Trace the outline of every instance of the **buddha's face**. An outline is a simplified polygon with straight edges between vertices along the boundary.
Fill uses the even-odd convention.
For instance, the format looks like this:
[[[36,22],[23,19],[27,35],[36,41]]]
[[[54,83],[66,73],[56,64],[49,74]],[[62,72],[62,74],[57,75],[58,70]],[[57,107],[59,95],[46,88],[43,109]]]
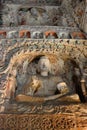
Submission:
[[[42,77],[43,76],[48,76],[48,73],[51,67],[51,65],[49,60],[46,56],[42,56],[44,57],[41,57],[38,64],[41,72]]]
[[[31,14],[33,15],[37,15],[38,13],[37,9],[33,7],[32,9],[31,7]]]

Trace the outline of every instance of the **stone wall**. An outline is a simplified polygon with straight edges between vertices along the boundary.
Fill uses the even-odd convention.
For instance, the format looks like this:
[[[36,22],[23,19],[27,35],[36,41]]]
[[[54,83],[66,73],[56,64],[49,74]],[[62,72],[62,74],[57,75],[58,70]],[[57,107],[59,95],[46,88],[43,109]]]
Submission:
[[[86,16],[87,8],[86,10],[87,6],[87,1],[85,0],[80,2],[79,0],[76,1],[72,0],[74,1],[70,0],[66,0],[68,1],[63,1],[63,7],[65,5],[67,10],[71,15],[74,19],[78,27],[82,30],[87,33],[87,28],[86,30],[87,26],[86,28],[87,24],[87,14]]]

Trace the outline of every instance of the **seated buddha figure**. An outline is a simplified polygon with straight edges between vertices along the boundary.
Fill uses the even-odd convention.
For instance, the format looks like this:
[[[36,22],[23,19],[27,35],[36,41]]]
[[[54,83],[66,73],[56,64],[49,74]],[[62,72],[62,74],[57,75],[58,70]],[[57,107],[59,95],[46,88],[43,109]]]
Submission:
[[[47,56],[41,56],[38,61],[39,62],[32,61],[31,63],[27,60],[20,65],[22,66],[18,65],[18,66],[14,68],[15,74],[14,73],[12,74],[13,70],[11,73],[11,76],[9,78],[6,86],[5,97],[6,98],[14,100],[15,98],[18,101],[30,101],[30,97],[34,98],[37,97],[47,97],[52,96],[56,94],[64,94],[68,92],[69,90],[66,83],[63,80],[58,70],[56,73],[57,69],[57,68],[55,69],[56,71],[53,71],[54,67],[51,62]],[[60,70],[60,66],[57,67],[59,67],[59,71]],[[63,62],[62,60],[61,64]],[[21,94],[21,98],[20,96]]]
[[[63,80],[60,75],[52,75],[50,59],[49,61],[48,57],[44,56],[42,56],[38,62],[36,69],[37,73],[35,75],[31,75],[31,77],[29,77],[29,79],[27,83],[23,88],[23,94],[28,95],[35,96],[39,96],[43,97],[46,96],[50,96],[55,95],[56,91],[59,91],[59,93],[64,93],[68,91],[67,85]]]

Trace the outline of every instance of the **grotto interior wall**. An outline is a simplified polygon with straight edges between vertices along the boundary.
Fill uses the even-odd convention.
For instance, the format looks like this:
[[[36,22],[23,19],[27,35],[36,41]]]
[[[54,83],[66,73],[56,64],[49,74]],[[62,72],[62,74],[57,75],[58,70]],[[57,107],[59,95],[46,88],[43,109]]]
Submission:
[[[86,103],[87,89],[87,47],[86,32],[87,34],[86,10],[87,4],[85,0],[0,0],[0,130],[18,130],[22,129],[31,130],[67,130],[76,129],[87,130],[87,107]],[[84,104],[80,102],[86,102]]]

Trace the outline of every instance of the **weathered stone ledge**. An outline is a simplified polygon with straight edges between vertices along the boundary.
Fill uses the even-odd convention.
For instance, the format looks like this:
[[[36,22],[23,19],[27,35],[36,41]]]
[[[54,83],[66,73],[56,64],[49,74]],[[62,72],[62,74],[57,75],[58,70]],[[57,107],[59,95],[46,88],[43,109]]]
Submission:
[[[19,115],[15,114],[0,114],[0,130],[18,130],[22,129],[23,130],[87,130],[87,116],[80,116],[82,117],[77,116],[74,114],[55,114],[57,115],[53,114],[49,114],[51,115],[47,114],[43,115],[35,114],[17,114]]]

